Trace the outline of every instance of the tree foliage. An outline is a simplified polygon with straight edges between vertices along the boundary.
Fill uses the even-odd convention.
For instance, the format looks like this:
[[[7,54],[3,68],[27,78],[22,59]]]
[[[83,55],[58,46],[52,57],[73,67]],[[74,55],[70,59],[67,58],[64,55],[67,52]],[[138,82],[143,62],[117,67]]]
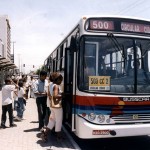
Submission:
[[[37,75],[38,74],[39,76],[40,71],[43,70],[44,70],[44,66],[43,64],[40,68],[35,71]]]

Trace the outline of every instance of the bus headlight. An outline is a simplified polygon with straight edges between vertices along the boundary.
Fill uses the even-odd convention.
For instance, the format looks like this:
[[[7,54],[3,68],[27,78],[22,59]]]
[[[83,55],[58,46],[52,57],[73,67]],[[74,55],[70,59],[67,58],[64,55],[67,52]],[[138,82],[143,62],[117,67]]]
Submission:
[[[93,113],[91,113],[88,115],[88,119],[91,121],[93,121],[96,117],[97,116]]]
[[[99,116],[98,114],[97,120],[100,124],[101,123],[105,121],[105,116],[101,114]]]

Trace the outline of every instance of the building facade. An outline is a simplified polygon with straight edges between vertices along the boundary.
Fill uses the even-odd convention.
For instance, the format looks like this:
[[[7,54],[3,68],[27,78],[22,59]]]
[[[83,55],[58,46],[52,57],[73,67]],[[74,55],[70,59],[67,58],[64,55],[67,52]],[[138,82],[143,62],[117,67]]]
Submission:
[[[10,77],[13,73],[15,67],[16,68],[15,64],[13,63],[14,61],[12,58],[14,58],[14,54],[12,54],[11,53],[11,27],[9,21],[9,19],[7,15],[0,15],[0,89],[1,87],[4,83],[4,78],[9,75]],[[13,57],[11,56],[13,55]]]

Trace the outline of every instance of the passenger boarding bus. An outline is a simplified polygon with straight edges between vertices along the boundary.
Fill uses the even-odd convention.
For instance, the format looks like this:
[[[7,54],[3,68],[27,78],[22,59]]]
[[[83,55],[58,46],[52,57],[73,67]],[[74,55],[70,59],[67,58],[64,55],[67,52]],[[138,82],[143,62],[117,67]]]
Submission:
[[[135,136],[146,135],[150,134],[150,20],[141,19],[129,17],[91,16],[93,17],[85,16],[79,22],[57,47],[53,51],[44,62],[45,68],[49,73],[56,71],[61,73],[64,77],[64,81],[62,87],[66,96],[63,100],[64,122],[76,136],[83,139],[104,138],[116,137]]]

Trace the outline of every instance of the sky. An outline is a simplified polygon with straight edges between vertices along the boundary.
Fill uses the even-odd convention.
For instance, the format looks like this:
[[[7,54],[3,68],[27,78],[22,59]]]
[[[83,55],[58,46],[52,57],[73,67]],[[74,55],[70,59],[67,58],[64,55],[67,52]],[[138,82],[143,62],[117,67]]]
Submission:
[[[131,16],[141,18],[150,19],[150,0],[0,0],[0,15],[8,15],[10,23],[11,29],[11,40],[14,44],[15,64],[25,73],[35,70],[41,67],[44,63],[44,61],[48,56],[71,30],[75,26],[82,16],[89,15],[112,15]],[[11,49],[13,54],[13,43]],[[34,64],[35,68],[32,68]],[[22,65],[25,64],[25,67]]]

